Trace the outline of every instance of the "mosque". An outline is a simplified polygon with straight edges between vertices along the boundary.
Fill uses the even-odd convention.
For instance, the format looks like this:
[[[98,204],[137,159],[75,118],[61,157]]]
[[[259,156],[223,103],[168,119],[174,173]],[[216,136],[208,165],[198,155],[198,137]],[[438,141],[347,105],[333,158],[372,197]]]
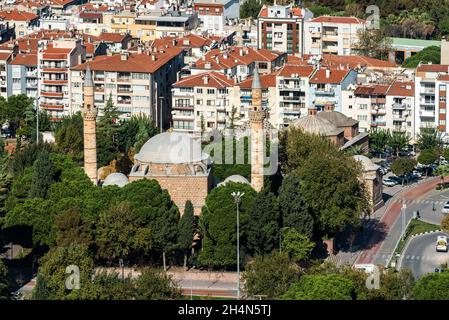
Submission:
[[[144,178],[157,180],[161,187],[168,191],[173,201],[178,207],[182,213],[187,200],[191,201],[194,207],[195,214],[199,215],[209,192],[213,187],[213,162],[208,154],[202,151],[201,143],[186,133],[170,132],[165,132],[152,137],[146,142],[135,156],[134,164],[128,175],[121,173],[110,173],[103,182],[101,186],[109,186],[114,185],[122,187],[130,182]],[[361,145],[363,149],[368,147],[368,139],[367,134],[358,132],[358,122],[333,110],[333,105],[327,105],[324,112],[318,112],[313,106],[309,110],[309,115],[296,120],[292,125],[310,133],[323,135],[344,149],[356,145]],[[252,106],[249,114],[251,154],[251,182],[239,175],[234,175],[226,178],[219,186],[231,181],[249,184],[257,191],[262,190],[264,178],[264,125],[267,114],[262,105],[262,88],[257,68],[255,68],[252,84]],[[99,112],[94,104],[94,86],[90,67],[87,65],[84,82],[84,103],[82,111],[84,122],[84,170],[94,184],[99,184],[97,165],[96,144],[96,119]],[[364,169],[362,178],[370,195],[373,210],[379,206],[382,196],[382,179],[375,165],[366,157],[358,156],[357,160],[362,164]]]

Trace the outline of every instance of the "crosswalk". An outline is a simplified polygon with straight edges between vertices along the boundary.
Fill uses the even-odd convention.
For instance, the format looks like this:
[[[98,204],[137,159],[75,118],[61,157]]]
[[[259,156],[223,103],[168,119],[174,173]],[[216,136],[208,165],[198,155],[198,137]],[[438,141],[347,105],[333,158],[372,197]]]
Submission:
[[[394,254],[378,254],[370,255],[372,254],[361,253],[359,257],[360,258],[380,259],[385,261],[389,261],[393,259],[395,256]],[[434,255],[423,256],[417,255],[406,255],[402,257],[402,260],[417,261],[431,261],[436,259],[436,256]]]
[[[432,204],[439,205],[443,205],[448,201],[441,201],[425,199],[420,199],[416,200],[410,199],[396,199],[392,202],[394,203],[398,203],[413,204]]]

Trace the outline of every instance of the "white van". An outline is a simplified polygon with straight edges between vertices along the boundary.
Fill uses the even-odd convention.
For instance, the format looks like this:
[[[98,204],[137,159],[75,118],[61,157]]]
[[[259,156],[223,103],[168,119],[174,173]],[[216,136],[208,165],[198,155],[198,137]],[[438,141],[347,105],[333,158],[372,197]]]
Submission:
[[[375,265],[373,264],[356,264],[352,267],[355,269],[363,270],[366,273],[373,273],[374,271]]]
[[[436,250],[438,252],[448,252],[448,248],[447,237],[445,236],[439,236],[437,237]]]

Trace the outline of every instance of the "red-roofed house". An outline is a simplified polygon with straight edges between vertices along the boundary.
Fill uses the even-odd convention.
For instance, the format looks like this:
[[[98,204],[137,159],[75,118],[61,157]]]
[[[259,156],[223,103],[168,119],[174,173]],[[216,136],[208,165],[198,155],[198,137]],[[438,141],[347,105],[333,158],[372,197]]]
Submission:
[[[311,11],[305,8],[292,8],[292,6],[283,6],[279,5],[269,6],[264,5],[259,13],[257,30],[258,36],[258,48],[262,48],[282,52],[303,54],[305,49],[304,34],[304,22],[312,18],[313,14]]]
[[[153,118],[159,126],[161,110],[164,129],[169,126],[171,106],[171,85],[176,82],[178,73],[183,65],[183,49],[178,47],[171,47],[161,51],[136,53],[124,52],[117,54],[110,54],[103,56],[97,56],[91,61],[72,67],[70,71],[71,95],[70,108],[71,112],[79,111],[83,103],[83,76],[88,63],[93,73],[95,101],[101,115],[107,100],[111,97],[114,104],[122,114],[123,119],[135,114],[146,114]]]
[[[28,28],[37,25],[39,19],[37,15],[33,13],[15,10],[6,10],[4,11],[0,11],[0,18],[9,23],[10,25],[15,27],[15,32],[16,38],[26,35]]]
[[[320,16],[309,21],[306,21],[304,26],[305,30],[305,53],[314,55],[325,54],[348,55],[352,54],[352,50],[358,41],[357,31],[366,29],[366,21],[358,18],[350,17]]]
[[[49,113],[51,120],[56,121],[60,120],[62,116],[72,114],[69,106],[71,98],[70,93],[69,72],[69,68],[83,62],[86,56],[85,47],[81,45],[81,40],[77,39],[59,39],[49,42],[43,41],[42,46],[38,51],[38,89],[39,105],[41,109],[45,110]]]

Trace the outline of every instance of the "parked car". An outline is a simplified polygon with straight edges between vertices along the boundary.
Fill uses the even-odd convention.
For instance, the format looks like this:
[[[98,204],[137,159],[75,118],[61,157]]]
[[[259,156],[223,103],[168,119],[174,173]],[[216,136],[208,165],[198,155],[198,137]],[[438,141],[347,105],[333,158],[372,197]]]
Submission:
[[[394,186],[398,184],[397,182],[391,179],[388,178],[383,180],[383,185],[390,187]]]
[[[411,173],[414,175],[418,177],[419,178],[423,177],[422,176],[422,173],[420,171],[416,170],[415,170]]]
[[[449,205],[447,202],[443,207],[441,213],[444,214],[449,214]]]

